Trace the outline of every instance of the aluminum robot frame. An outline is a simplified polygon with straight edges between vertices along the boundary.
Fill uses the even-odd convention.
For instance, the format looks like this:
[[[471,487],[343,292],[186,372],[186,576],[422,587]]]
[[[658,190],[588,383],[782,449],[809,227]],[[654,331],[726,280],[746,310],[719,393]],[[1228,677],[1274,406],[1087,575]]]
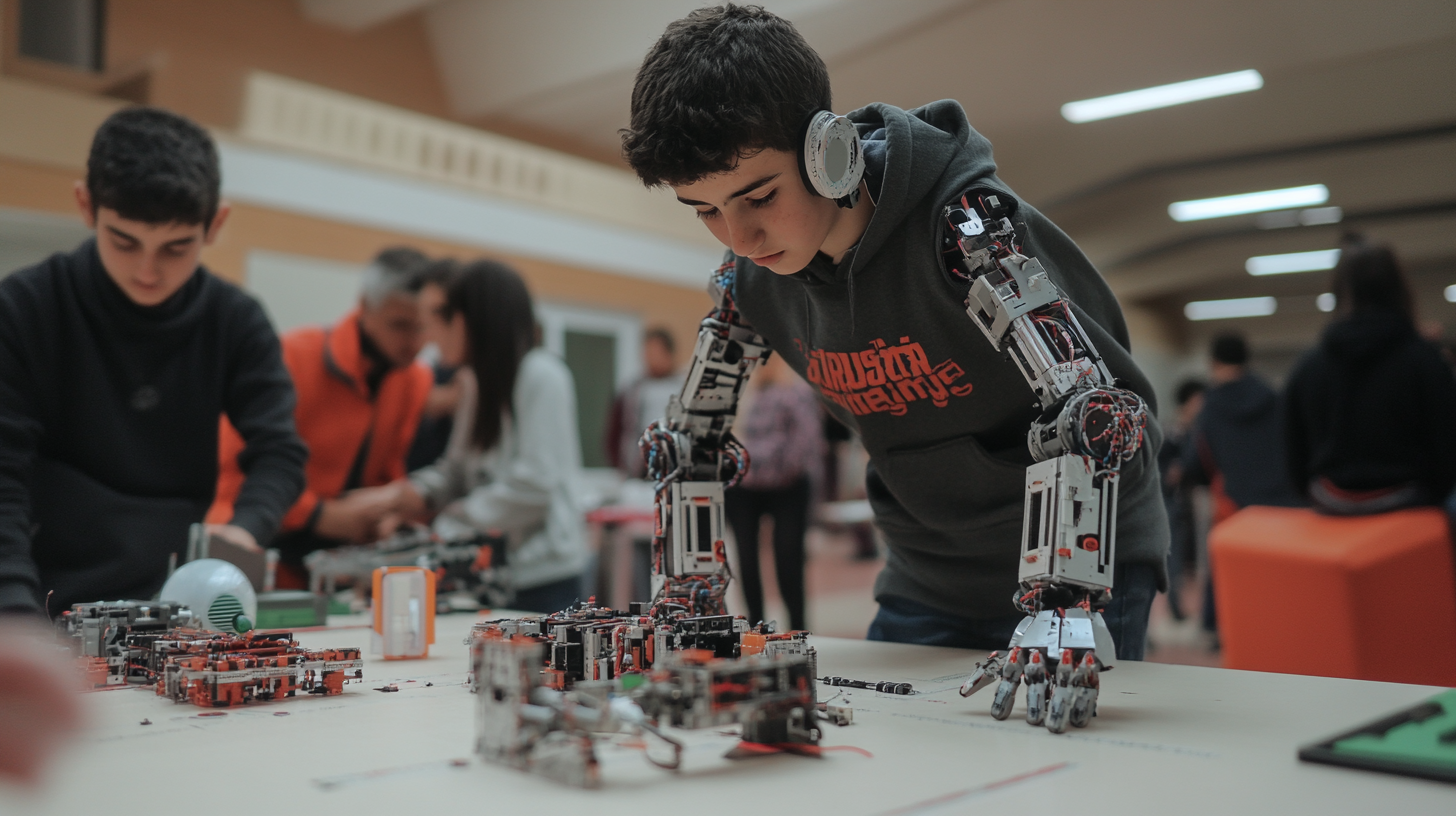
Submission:
[[[648,427],[641,442],[649,478],[654,481],[656,522],[652,546],[653,567],[652,588],[654,614],[674,610],[693,616],[726,614],[724,595],[731,579],[724,542],[724,489],[736,485],[749,469],[748,451],[731,434],[742,391],[756,367],[771,354],[766,341],[742,321],[733,298],[734,266],[731,261],[715,271],[708,288],[716,306],[702,322],[689,372],[681,392],[670,398],[665,418]]]
[[[1096,712],[1100,671],[1112,667],[1115,645],[1100,612],[1111,596],[1115,555],[1119,471],[1142,444],[1148,408],[1137,394],[1119,387],[1070,306],[1038,259],[1022,255],[1008,207],[994,191],[972,191],[946,210],[946,253],[952,273],[970,284],[965,309],[987,339],[1018,366],[1042,409],[1027,435],[1034,463],[1027,468],[1018,591],[1013,602],[1028,615],[1016,629],[1006,653],[992,652],[961,688],[964,697],[999,681],[991,704],[994,718],[1009,718],[1020,683],[1027,686],[1027,721],[1056,733],[1087,725]]]

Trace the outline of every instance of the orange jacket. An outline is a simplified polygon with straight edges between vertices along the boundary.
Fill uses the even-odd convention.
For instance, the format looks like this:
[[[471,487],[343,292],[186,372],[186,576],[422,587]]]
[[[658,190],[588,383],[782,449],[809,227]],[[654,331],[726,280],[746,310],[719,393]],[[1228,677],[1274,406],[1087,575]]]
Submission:
[[[371,363],[361,350],[358,312],[351,312],[333,327],[303,327],[284,334],[281,339],[283,358],[297,391],[296,425],[309,451],[304,492],[283,519],[280,532],[305,528],[320,501],[340,495],[372,423],[373,431],[360,486],[379,486],[405,476],[405,460],[419,423],[422,409],[434,381],[430,370],[418,362],[384,376],[376,399],[371,403],[365,379]],[[225,417],[221,417],[219,471],[216,498],[206,517],[210,523],[229,523],[244,476],[237,462],[245,443]]]

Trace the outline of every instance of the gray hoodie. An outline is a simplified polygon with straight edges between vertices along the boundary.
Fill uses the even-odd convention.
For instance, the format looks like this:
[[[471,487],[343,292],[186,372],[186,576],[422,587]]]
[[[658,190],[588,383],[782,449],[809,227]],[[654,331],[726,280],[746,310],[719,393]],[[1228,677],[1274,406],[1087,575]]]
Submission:
[[[1153,388],[1131,359],[1126,327],[1117,302],[1100,275],[1070,239],[1039,212],[1018,200],[996,176],[990,143],[971,128],[958,102],[942,101],[910,112],[877,103],[849,114],[867,143],[875,213],[859,243],[837,266],[821,254],[802,272],[785,277],[736,257],[735,297],[744,317],[818,391],[832,413],[859,433],[871,457],[866,476],[868,495],[889,546],[888,563],[876,582],[876,598],[899,595],[966,618],[993,618],[1016,613],[1010,600],[1016,588],[1026,466],[1031,463],[1025,433],[1038,412],[1035,398],[1018,369],[990,345],[963,310],[967,287],[945,273],[940,256],[944,206],[972,188],[991,190],[1018,207],[1013,218],[1025,254],[1039,258],[1063,292],[1120,385],[1141,394],[1155,412]],[[1164,587],[1168,530],[1155,461],[1162,433],[1152,420],[1142,449],[1123,469],[1117,535],[1117,562],[1153,564]]]

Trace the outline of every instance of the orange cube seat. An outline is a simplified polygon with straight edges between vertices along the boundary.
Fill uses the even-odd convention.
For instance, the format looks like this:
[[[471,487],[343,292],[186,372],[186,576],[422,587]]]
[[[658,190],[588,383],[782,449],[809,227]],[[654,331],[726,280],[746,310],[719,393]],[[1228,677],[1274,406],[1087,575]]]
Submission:
[[[1330,517],[1305,509],[1250,506],[1216,526],[1210,534],[1209,547],[1224,664],[1226,668],[1456,687],[1456,579],[1448,518],[1438,508],[1421,508],[1363,517]]]

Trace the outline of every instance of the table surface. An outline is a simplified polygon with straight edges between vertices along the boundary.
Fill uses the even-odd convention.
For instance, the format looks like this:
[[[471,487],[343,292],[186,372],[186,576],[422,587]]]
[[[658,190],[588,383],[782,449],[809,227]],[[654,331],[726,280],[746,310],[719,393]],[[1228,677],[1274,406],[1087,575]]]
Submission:
[[[990,691],[963,700],[956,691],[980,652],[815,637],[821,675],[912,682],[919,693],[906,697],[852,690],[841,696],[855,709],[853,726],[826,726],[823,758],[780,755],[728,761],[721,756],[736,740],[721,731],[690,732],[683,770],[668,773],[649,765],[639,751],[610,743],[600,749],[603,786],[591,792],[572,789],[473,757],[474,698],[465,687],[467,615],[439,618],[436,643],[427,660],[387,662],[366,656],[365,679],[336,697],[291,699],[238,709],[209,710],[167,702],[147,690],[121,689],[87,694],[90,729],[51,766],[48,781],[34,794],[0,786],[0,814],[252,813],[413,814],[724,813],[953,814],[1057,802],[1069,813],[1343,813],[1456,814],[1456,785],[1298,762],[1296,748],[1429,697],[1438,688],[1143,663],[1123,663],[1103,676],[1100,713],[1088,728],[1057,736],[1026,724],[1019,711],[1002,723],[989,716]],[[336,628],[298,633],[306,646],[370,646],[370,633],[358,617],[330,619]],[[374,691],[393,681],[399,693]],[[821,685],[821,700],[837,692]]]

